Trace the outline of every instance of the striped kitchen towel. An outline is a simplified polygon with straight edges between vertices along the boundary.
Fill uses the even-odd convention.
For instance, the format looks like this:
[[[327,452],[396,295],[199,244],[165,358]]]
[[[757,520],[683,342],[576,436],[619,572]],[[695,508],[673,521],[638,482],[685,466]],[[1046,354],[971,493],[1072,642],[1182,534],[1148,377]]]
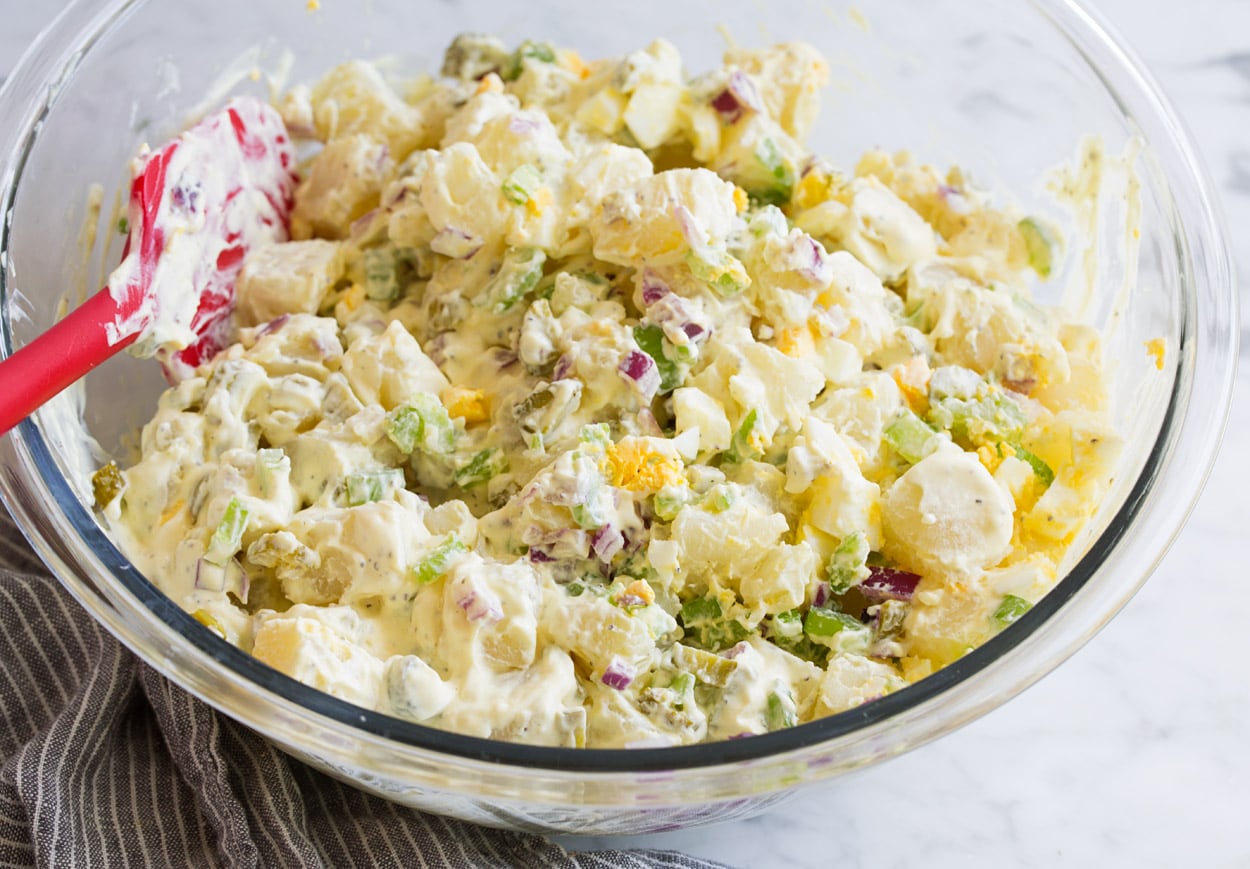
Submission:
[[[0,506],[0,804],[0,864],[10,866],[73,867],[117,866],[336,867],[638,867],[711,867],[718,865],[671,852],[647,851],[571,852],[538,836],[494,830],[407,809],[360,792],[290,758],[247,729],[194,698],[147,667],[103,629],[48,575]]]

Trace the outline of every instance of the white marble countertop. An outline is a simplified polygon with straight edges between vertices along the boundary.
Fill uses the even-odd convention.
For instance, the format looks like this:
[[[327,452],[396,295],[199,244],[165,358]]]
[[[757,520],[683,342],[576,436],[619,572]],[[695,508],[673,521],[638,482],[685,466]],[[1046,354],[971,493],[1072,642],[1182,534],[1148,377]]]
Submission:
[[[1246,626],[1235,605],[1247,581],[1246,566],[1236,554],[1247,532],[1241,521],[1250,508],[1250,455],[1243,447],[1250,424],[1250,356],[1244,358],[1227,441],[1208,487],[1189,524],[1153,578],[1110,626],[1063,666],[1024,694],[951,736],[842,782],[815,787],[779,810],[748,821],[689,831],[623,839],[571,840],[574,847],[664,847],[722,860],[737,866],[941,867],[1022,866],[1250,866],[1250,838],[1243,832],[1250,809],[1250,678],[1244,665]],[[1250,276],[1250,104],[1250,2],[1246,0],[1094,0],[1152,70],[1189,124],[1223,197],[1242,283]],[[7,72],[17,54],[61,5],[5,1],[0,32],[0,73]]]

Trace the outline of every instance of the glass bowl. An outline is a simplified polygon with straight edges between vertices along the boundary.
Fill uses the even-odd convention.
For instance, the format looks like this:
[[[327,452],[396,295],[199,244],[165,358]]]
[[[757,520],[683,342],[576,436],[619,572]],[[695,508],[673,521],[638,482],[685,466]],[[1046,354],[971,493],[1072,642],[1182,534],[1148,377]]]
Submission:
[[[626,21],[578,0],[530,3],[376,0],[370,4],[235,1],[191,4],[74,0],[25,56],[0,94],[0,267],[0,354],[7,355],[54,322],[63,303],[101,285],[121,240],[88,203],[91,184],[103,184],[104,215],[124,183],[126,162],[143,141],[161,141],[229,89],[264,92],[268,72],[286,70],[290,81],[308,80],[348,57],[389,55],[401,69],[434,70],[451,35],[464,30],[492,30],[511,43],[532,36],[579,48],[587,57],[624,53],[662,35],[679,45],[691,71],[710,67],[724,47],[718,24],[749,45],[800,37],[819,47],[831,61],[832,81],[810,147],[845,166],[868,147],[907,148],[938,166],[955,162],[1029,211],[1064,218],[1040,183],[1048,169],[1072,162],[1084,137],[1101,136],[1109,155],[1126,154],[1134,173],[1107,171],[1093,212],[1097,243],[1072,246],[1050,302],[1094,279],[1085,313],[1106,331],[1117,422],[1128,444],[1118,477],[1056,588],[1015,625],[931,677],[870,704],[792,729],[733,742],[621,751],[539,748],[450,734],[360,709],[291,680],[220,640],[163,596],[120,553],[90,510],[88,475],[103,454],[124,454],[128,437],[150,416],[163,383],[155,365],[123,356],[108,362],[0,442],[0,492],[38,553],[81,604],[137,654],[173,681],[306,762],[398,803],[496,826],[581,834],[641,833],[755,813],[800,788],[899,755],[982,715],[1046,674],[1090,638],[1144,582],[1184,523],[1213,461],[1230,400],[1236,350],[1236,304],[1227,247],[1210,186],[1186,133],[1152,79],[1091,11],[1066,0],[967,4],[953,0],[868,5],[866,16],[841,3],[674,3],[669,0],[633,0]],[[1166,341],[1165,363],[1160,371],[1141,345],[1157,337]]]

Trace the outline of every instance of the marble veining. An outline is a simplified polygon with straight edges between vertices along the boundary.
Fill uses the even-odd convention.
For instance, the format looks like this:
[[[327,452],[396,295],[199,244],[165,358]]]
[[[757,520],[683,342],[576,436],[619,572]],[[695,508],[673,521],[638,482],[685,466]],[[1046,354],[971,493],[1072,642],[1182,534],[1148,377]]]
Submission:
[[[1250,866],[1250,838],[1243,833],[1250,806],[1250,681],[1245,664],[1246,619],[1237,605],[1245,597],[1244,518],[1250,511],[1250,457],[1244,433],[1250,429],[1249,359],[1242,363],[1228,441],[1205,493],[1188,525],[1149,584],[1107,628],[1068,662],[1017,699],[941,741],[854,776],[816,787],[762,817],[708,828],[631,838],[566,841],[576,847],[663,847],[711,857],[739,866],[838,867],[1097,867]],[[1250,287],[1250,7],[1246,0],[1095,0],[1097,7],[1149,66],[1186,120],[1222,196],[1242,284]],[[0,42],[0,76],[8,72],[18,53],[63,4],[4,2]]]

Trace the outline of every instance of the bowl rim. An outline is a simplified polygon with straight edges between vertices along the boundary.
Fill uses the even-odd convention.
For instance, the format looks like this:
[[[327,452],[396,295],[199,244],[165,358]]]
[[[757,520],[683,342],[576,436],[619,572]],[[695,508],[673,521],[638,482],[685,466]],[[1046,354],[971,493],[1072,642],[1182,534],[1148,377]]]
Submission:
[[[121,604],[172,642],[176,634],[194,649],[214,678],[243,679],[292,712],[312,715],[333,728],[402,747],[484,763],[581,775],[678,771],[776,760],[889,724],[904,713],[917,714],[979,673],[1001,669],[1019,657],[1010,654],[1063,622],[1054,616],[1069,607],[1134,529],[1134,523],[1155,500],[1155,484],[1175,462],[1181,433],[1206,423],[1205,439],[1188,441],[1201,469],[1168,514],[1179,519],[1149,553],[1150,566],[1115,594],[1106,610],[1087,618],[1080,640],[1063,642],[989,704],[962,719],[934,720],[908,748],[922,744],[1015,695],[1060,664],[1114,615],[1149,576],[1185,522],[1212,467],[1229,408],[1236,361],[1236,290],[1231,278],[1231,257],[1211,184],[1180,121],[1152,77],[1082,0],[1027,0],[1073,44],[1097,73],[1110,62],[1146,100],[1189,177],[1167,177],[1169,195],[1177,184],[1190,187],[1205,254],[1207,288],[1231,315],[1228,337],[1201,316],[1222,313],[1198,307],[1199,286],[1186,226],[1172,227],[1184,245],[1179,355],[1166,411],[1141,473],[1111,521],[1067,575],[1016,623],[960,659],[917,682],[873,702],[787,730],[741,739],[682,746],[617,749],[545,747],[463,735],[366,710],[295,681],[233,646],[196,621],[130,565],[58,471],[47,440],[33,419],[24,421],[0,447],[0,465],[36,471],[26,482],[48,504],[61,504],[63,513],[49,517],[89,548],[87,565],[66,560],[62,547],[42,534],[34,506],[23,502],[9,471],[0,475],[0,495],[35,549],[74,596],[125,644],[176,683],[230,716],[263,729],[189,684],[185,675],[154,659],[131,624],[116,611]],[[68,51],[49,61],[42,49],[68,37],[74,53],[82,52],[141,0],[73,0],[24,55],[0,93],[0,109],[13,100],[20,81],[65,82],[76,63]],[[39,120],[57,97],[56,86],[47,89],[45,104],[28,108],[13,137],[11,168],[0,180],[0,252],[7,251],[15,198],[25,159],[37,139]],[[1220,385],[1194,420],[1194,383],[1202,361]],[[0,316],[0,356],[12,353],[13,335],[8,316]],[[0,256],[0,314],[7,308],[7,261]],[[1201,342],[1203,329],[1225,338],[1215,350]],[[112,576],[120,588],[96,585],[94,576]],[[1122,96],[1105,76],[1102,81],[1114,98]]]

